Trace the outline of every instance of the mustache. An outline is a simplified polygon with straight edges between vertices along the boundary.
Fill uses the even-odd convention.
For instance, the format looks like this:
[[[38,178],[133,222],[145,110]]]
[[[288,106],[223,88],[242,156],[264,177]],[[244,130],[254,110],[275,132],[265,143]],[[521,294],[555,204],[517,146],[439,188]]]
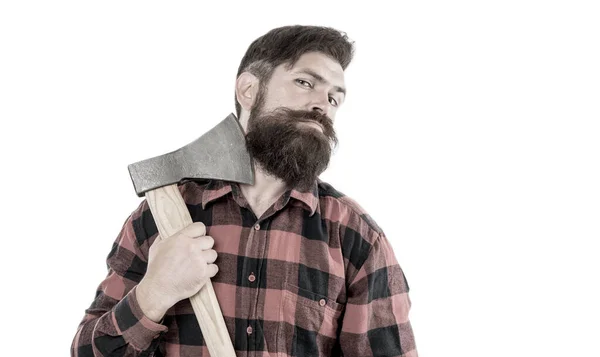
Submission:
[[[291,121],[303,121],[312,120],[318,123],[324,127],[326,131],[333,131],[333,121],[327,116],[317,111],[295,110],[289,108],[281,107],[268,113],[264,113],[262,117],[271,117],[284,118]]]

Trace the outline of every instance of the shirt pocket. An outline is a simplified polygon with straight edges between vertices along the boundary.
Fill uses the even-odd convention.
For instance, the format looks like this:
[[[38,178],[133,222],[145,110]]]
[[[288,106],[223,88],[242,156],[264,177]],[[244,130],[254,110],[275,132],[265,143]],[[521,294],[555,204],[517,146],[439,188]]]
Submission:
[[[315,356],[330,355],[338,336],[340,323],[340,318],[344,308],[343,304],[338,303],[333,299],[301,288],[286,282],[282,295],[282,299],[280,307],[280,323],[277,335],[277,351],[284,351],[291,355],[300,356]]]

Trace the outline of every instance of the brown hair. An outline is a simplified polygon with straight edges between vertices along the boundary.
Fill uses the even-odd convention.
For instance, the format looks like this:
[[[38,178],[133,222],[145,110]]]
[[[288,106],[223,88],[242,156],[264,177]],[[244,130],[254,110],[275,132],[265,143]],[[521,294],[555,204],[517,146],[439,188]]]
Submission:
[[[260,90],[264,92],[275,68],[281,64],[285,63],[288,69],[292,68],[301,56],[308,52],[320,52],[337,61],[344,71],[352,60],[354,53],[354,42],[351,42],[345,33],[329,27],[293,25],[276,28],[255,40],[249,47],[241,61],[236,77],[247,70],[260,80]],[[241,107],[236,97],[235,104],[238,119],[241,113]]]

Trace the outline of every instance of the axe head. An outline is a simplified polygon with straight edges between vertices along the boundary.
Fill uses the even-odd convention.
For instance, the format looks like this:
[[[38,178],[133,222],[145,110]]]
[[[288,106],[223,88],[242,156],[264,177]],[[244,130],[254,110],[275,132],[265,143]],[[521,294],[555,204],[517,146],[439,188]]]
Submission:
[[[254,184],[254,172],[251,158],[247,150],[244,132],[235,115],[231,114],[212,129],[191,143],[175,151],[128,165],[129,172],[136,192],[139,197],[143,197],[146,192],[161,187],[177,183],[185,179],[215,179],[250,184]]]

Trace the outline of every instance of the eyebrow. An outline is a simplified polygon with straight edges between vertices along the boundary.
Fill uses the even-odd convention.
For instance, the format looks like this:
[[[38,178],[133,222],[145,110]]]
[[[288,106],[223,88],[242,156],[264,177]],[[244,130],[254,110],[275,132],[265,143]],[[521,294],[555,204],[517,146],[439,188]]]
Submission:
[[[329,82],[323,77],[317,73],[312,70],[307,68],[303,68],[297,73],[303,73],[311,76],[317,81],[324,84],[329,84]],[[334,86],[335,91],[344,94],[345,97],[346,95],[346,89],[342,87],[338,86]]]

